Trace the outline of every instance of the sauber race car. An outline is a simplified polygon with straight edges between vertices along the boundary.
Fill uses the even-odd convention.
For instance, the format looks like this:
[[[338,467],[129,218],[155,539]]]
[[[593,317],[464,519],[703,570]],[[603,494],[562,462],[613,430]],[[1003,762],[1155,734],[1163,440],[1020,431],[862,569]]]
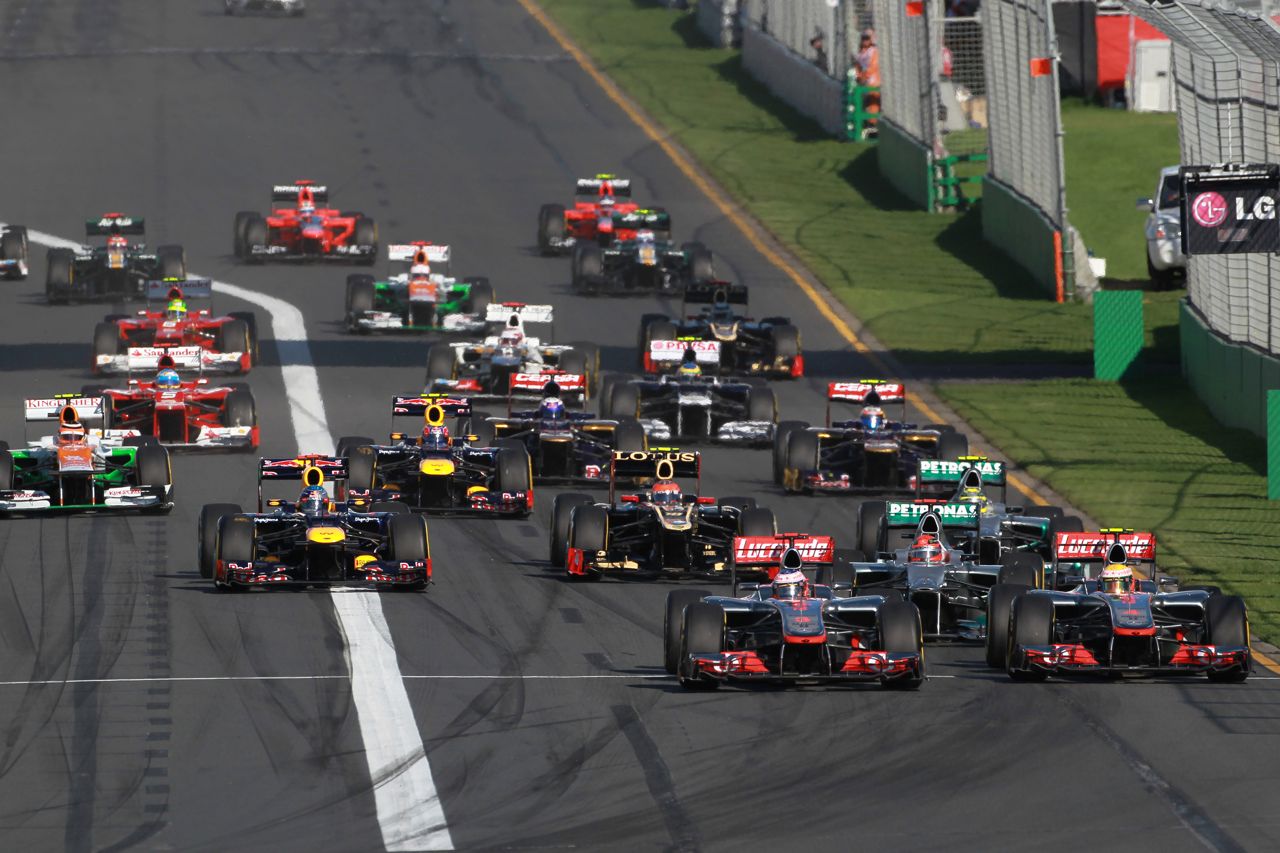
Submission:
[[[212,299],[212,283],[208,278],[151,282],[147,284],[146,296],[151,305],[134,315],[110,315],[95,327],[93,372],[101,375],[157,370],[162,359],[169,359],[171,368],[185,372],[245,373],[249,371],[257,357],[258,347],[256,316],[251,312],[236,312],[226,315],[215,315],[211,308],[189,309],[188,301]]]
[[[832,586],[812,582],[804,573],[805,563],[796,549],[786,548],[769,569],[769,582],[755,585],[745,597],[716,596],[702,590],[678,590],[668,593],[664,626],[664,663],[667,671],[676,674],[681,685],[689,689],[714,689],[722,683],[766,683],[787,685],[877,682],[889,688],[918,689],[925,676],[921,615],[913,604],[896,597],[867,596],[838,597]]]
[[[539,249],[543,255],[559,254],[569,251],[576,245],[582,242],[608,246],[614,239],[628,239],[634,236],[634,231],[615,232],[613,214],[618,213],[631,213],[639,209],[639,205],[630,201],[632,181],[609,174],[599,174],[592,178],[579,179],[576,184],[574,205],[570,210],[559,204],[545,204],[540,207],[537,240]]]
[[[708,376],[683,374],[638,380],[612,380],[604,385],[601,395],[605,409],[612,417],[637,417],[649,439],[660,442],[677,441],[684,443],[706,441],[753,446],[766,446],[772,441],[777,419],[777,403],[772,389]]]
[[[690,242],[678,247],[670,238],[670,217],[664,210],[637,209],[629,212],[613,212],[611,232],[616,236],[606,247],[584,241],[574,247],[571,263],[571,282],[574,292],[582,295],[657,293],[669,294],[682,291],[690,285],[714,277],[712,254],[702,243]]]
[[[905,418],[905,390],[903,384],[871,380],[855,382],[835,382],[828,385],[827,427],[812,427],[801,421],[782,421],[775,434],[773,459],[775,480],[787,491],[814,494],[862,491],[908,491],[920,459],[954,459],[968,454],[968,439],[948,425],[922,425],[889,420],[881,405],[898,404]],[[857,419],[832,422],[831,402],[860,403],[863,407]]]
[[[326,479],[340,481],[346,476],[345,459],[308,454],[300,457],[262,459],[259,464],[257,513],[246,513],[236,504],[205,504],[198,521],[199,570],[219,591],[357,585],[379,589],[424,589],[431,579],[431,560],[426,522],[401,503],[372,503],[356,496],[340,503],[331,499],[325,487]],[[263,482],[299,482],[304,486],[296,500],[263,499]]]
[[[379,444],[364,436],[342,437],[338,443],[338,454],[345,458],[349,470],[348,493],[377,501],[400,500],[415,510],[439,514],[466,514],[525,517],[533,508],[531,457],[522,445],[511,443],[494,444],[491,432],[487,439],[464,431],[453,437],[445,423],[445,417],[456,417],[464,428],[473,420],[469,402],[444,395],[398,396],[392,400],[392,418],[414,418],[421,426],[410,432],[391,432],[389,443]]]
[[[186,278],[185,252],[180,245],[162,245],[151,253],[143,243],[130,243],[127,237],[145,234],[144,219],[119,213],[108,213],[86,222],[86,236],[106,236],[105,246],[49,249],[47,258],[46,299],[51,303],[101,299],[123,300],[140,298],[145,295],[148,282],[167,279],[182,280]]]
[[[333,260],[372,265],[377,256],[378,230],[374,220],[359,213],[318,206],[328,202],[328,188],[306,180],[298,180],[294,184],[273,186],[272,202],[292,202],[295,206],[275,208],[266,218],[253,210],[236,213],[234,224],[234,250],[236,256],[246,261],[258,263],[268,260],[291,260],[302,261]]]
[[[551,558],[554,565],[565,567],[571,578],[599,580],[605,571],[628,570],[726,577],[735,535],[771,536],[777,532],[772,511],[757,507],[751,498],[715,498],[683,493],[676,478],[700,480],[700,453],[663,448],[646,451],[614,451],[611,462],[609,502],[599,504],[587,495],[569,493],[558,495],[552,509]],[[619,480],[652,482],[650,489],[634,494],[616,495]]]
[[[279,12],[295,17],[299,17],[305,14],[305,0],[225,0],[225,14],[229,16],[251,12]]]
[[[0,277],[9,280],[25,280],[28,275],[29,244],[26,226],[16,225],[0,226]]]
[[[484,330],[486,309],[494,300],[493,288],[486,277],[460,279],[449,277],[450,247],[421,241],[388,246],[389,261],[394,265],[407,265],[407,269],[380,281],[369,275],[351,275],[347,278],[346,301],[346,324],[349,331],[474,332]]]
[[[642,316],[639,343],[642,369],[647,373],[666,373],[679,371],[687,360],[687,352],[692,351],[696,362],[703,371],[725,375],[755,375],[776,378],[800,378],[805,370],[798,330],[787,317],[768,317],[756,320],[735,312],[734,305],[747,305],[748,287],[721,281],[709,281],[691,285],[685,292],[684,305],[706,305],[699,314],[689,314],[682,308],[681,316],[674,318],[656,314]]]
[[[136,432],[102,429],[102,399],[62,395],[51,398],[24,400],[25,423],[53,427],[53,434],[27,441],[25,449],[11,450],[0,441],[0,514],[43,512],[74,512],[124,510],[148,510],[167,513],[172,507],[172,472],[168,451],[150,438],[139,436]]]
[[[988,664],[1005,669],[1013,680],[1042,680],[1051,675],[1204,674],[1213,682],[1238,682],[1247,679],[1252,665],[1246,604],[1241,598],[1202,588],[1161,593],[1160,586],[1177,584],[1171,579],[1142,579],[1118,532],[1106,547],[1105,563],[1095,578],[1083,579],[1072,590],[1012,588],[996,587],[991,590],[990,637],[987,652]]]

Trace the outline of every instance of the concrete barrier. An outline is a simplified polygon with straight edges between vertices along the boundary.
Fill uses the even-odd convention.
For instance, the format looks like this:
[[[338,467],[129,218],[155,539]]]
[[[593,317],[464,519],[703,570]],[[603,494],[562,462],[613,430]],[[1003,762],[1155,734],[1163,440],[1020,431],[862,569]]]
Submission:
[[[876,147],[877,164],[881,175],[915,206],[923,210],[932,210],[934,202],[931,175],[932,160],[930,151],[891,121],[881,116],[878,123],[878,143]]]
[[[1036,207],[1002,183],[988,176],[984,181],[981,208],[983,238],[1024,268],[1047,295],[1056,296],[1060,264],[1057,254],[1061,247],[1055,244],[1056,228]]]
[[[744,67],[751,76],[761,82],[775,95],[788,103],[799,112],[815,120],[834,137],[841,138],[844,131],[844,85],[818,68],[810,61],[794,53],[780,42],[748,25],[742,31],[742,53]]]
[[[725,48],[740,46],[742,39],[739,12],[740,0],[699,0],[695,11],[697,24],[700,30],[714,46]]]
[[[1196,308],[1185,299],[1180,303],[1180,340],[1182,371],[1190,386],[1217,420],[1226,426],[1245,429],[1259,436],[1267,435],[1267,393],[1280,387],[1280,360],[1253,347],[1232,342],[1213,331]]]

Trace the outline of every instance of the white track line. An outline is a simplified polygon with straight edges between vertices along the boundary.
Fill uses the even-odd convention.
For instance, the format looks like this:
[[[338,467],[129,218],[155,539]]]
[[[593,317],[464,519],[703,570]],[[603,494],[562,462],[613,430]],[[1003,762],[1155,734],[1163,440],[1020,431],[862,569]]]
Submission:
[[[453,843],[399,666],[391,635],[378,594],[362,596],[340,595],[330,596],[346,646],[352,693],[372,781],[377,815],[386,850],[453,850]],[[273,336],[280,354],[288,403],[299,453],[333,453],[334,441],[327,422],[317,374],[308,343],[303,315],[295,306],[283,300],[225,282],[215,281],[216,290],[256,305],[271,315]],[[29,229],[28,236],[31,243],[60,248],[75,248],[81,244]]]
[[[0,687],[13,686],[50,686],[100,684],[190,683],[213,682],[250,682],[352,680],[350,675],[266,675],[262,676],[204,676],[128,677],[87,679],[0,681]],[[674,676],[665,675],[593,674],[569,675],[504,675],[470,674],[453,675],[442,674],[402,675],[404,680],[546,681],[618,679],[641,680],[673,680]]]

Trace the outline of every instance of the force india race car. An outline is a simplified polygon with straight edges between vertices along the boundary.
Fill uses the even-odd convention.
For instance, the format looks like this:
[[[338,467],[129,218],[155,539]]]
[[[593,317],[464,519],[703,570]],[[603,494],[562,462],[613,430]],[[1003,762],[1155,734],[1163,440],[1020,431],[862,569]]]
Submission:
[[[561,254],[582,242],[608,246],[614,239],[629,239],[634,236],[634,231],[615,232],[613,213],[634,213],[640,205],[629,201],[631,194],[631,181],[609,174],[599,174],[592,178],[579,179],[576,183],[574,206],[568,210],[561,204],[545,204],[540,207],[537,240],[540,252],[545,255]],[[629,199],[620,203],[617,199]]]
[[[804,372],[804,362],[798,330],[787,317],[768,317],[757,320],[735,313],[733,305],[747,305],[748,287],[721,281],[697,283],[686,290],[680,318],[671,319],[665,315],[647,314],[642,317],[639,346],[642,369],[647,373],[664,373],[677,370],[684,363],[686,351],[691,350],[702,370],[723,375],[749,375],[776,378],[800,378]],[[687,314],[684,305],[706,305],[699,314]]]
[[[344,458],[350,474],[346,484],[349,494],[380,501],[402,501],[414,510],[438,514],[472,514],[526,518],[533,508],[532,469],[528,452],[521,445],[496,446],[493,441],[465,433],[452,437],[443,422],[447,416],[457,417],[464,426],[472,420],[470,402],[442,395],[396,396],[392,402],[392,418],[414,418],[420,426],[413,432],[392,432],[388,444],[377,444],[370,438],[355,435],[339,439],[338,455]]]
[[[346,476],[345,460],[335,457],[308,455],[291,458],[263,458],[259,465],[257,513],[245,513],[235,504],[205,504],[198,521],[199,570],[221,592],[247,589],[360,585],[380,589],[424,589],[431,579],[431,561],[426,521],[398,503],[371,503],[365,498],[353,498],[339,504],[330,499],[324,487],[326,479],[340,481]],[[302,495],[295,501],[263,498],[263,482],[302,482]]]
[[[493,289],[486,277],[459,279],[448,276],[451,247],[418,241],[408,244],[394,244],[387,247],[391,264],[409,264],[406,271],[396,273],[381,282],[368,275],[351,275],[347,278],[346,301],[346,324],[349,331],[476,332],[484,328],[486,312],[494,297]]]
[[[683,443],[705,441],[753,446],[767,445],[772,441],[777,419],[777,403],[772,389],[722,379],[714,376],[663,376],[652,379],[606,382],[601,394],[605,409],[613,418],[638,417],[648,439],[661,442],[676,441]]]
[[[596,503],[587,495],[567,493],[556,496],[552,511],[551,556],[553,565],[564,566],[571,578],[599,580],[605,571],[624,570],[726,576],[734,537],[738,535],[775,535],[776,525],[772,511],[755,506],[754,498],[726,498],[721,501],[695,493],[684,495],[676,478],[700,480],[700,453],[659,447],[650,451],[614,452],[610,468],[610,491],[608,503]],[[650,490],[616,496],[618,480],[653,481]]]
[[[828,383],[827,427],[812,427],[801,421],[782,421],[775,434],[773,459],[775,479],[788,492],[814,494],[862,491],[908,491],[920,459],[955,459],[968,454],[968,439],[948,425],[921,425],[889,420],[881,405],[898,404],[905,418],[905,390],[903,384],[872,380]],[[831,402],[861,403],[864,407],[856,420],[831,422]]]
[[[11,450],[0,441],[0,514],[40,512],[89,512],[123,510],[149,510],[167,513],[172,507],[172,471],[168,451],[153,440],[130,432],[102,429],[102,399],[62,395],[51,398],[24,400],[25,424],[36,423],[54,428],[54,434],[28,441],[25,449]]]
[[[1204,674],[1213,682],[1241,682],[1249,676],[1252,661],[1246,605],[1242,599],[1208,588],[1161,592],[1160,587],[1177,583],[1171,579],[1144,579],[1119,533],[1113,533],[1090,557],[1105,548],[1105,564],[1096,579],[1083,579],[1070,591],[1060,591],[1053,582],[1048,589],[994,587],[990,593],[988,664],[1005,669],[1013,680],[1044,680],[1048,675]],[[1059,534],[1059,546],[1083,548],[1079,534]],[[1153,556],[1155,538],[1145,533]]]
[[[164,245],[149,253],[143,243],[130,243],[126,237],[145,234],[145,220],[118,213],[108,213],[86,222],[86,236],[106,236],[105,246],[48,249],[47,260],[46,297],[49,303],[104,299],[121,300],[142,298],[145,294],[148,282],[167,279],[182,280],[186,278],[185,252],[180,245]]]
[[[797,550],[779,542],[784,551],[770,561],[770,581],[754,587],[743,597],[716,596],[702,590],[678,590],[668,593],[664,626],[664,665],[686,689],[714,689],[722,683],[833,684],[878,681],[885,687],[916,689],[925,678],[921,615],[912,603],[893,597],[876,596],[838,597],[832,586],[811,582],[803,573],[806,564]],[[741,536],[734,541],[735,552],[744,546]],[[757,543],[769,537],[750,537]]]
[[[669,294],[682,291],[691,284],[714,277],[714,271],[711,253],[702,243],[690,242],[678,247],[670,239],[670,217],[666,211],[640,209],[629,212],[613,212],[611,229],[616,238],[606,247],[584,241],[574,247],[571,263],[571,284],[574,292],[583,295],[657,293]]]
[[[172,368],[184,372],[246,373],[257,359],[258,347],[256,317],[252,312],[234,312],[225,316],[214,315],[210,307],[189,311],[187,300],[211,300],[213,283],[208,278],[148,282],[145,295],[151,304],[164,300],[164,310],[149,307],[132,315],[111,315],[95,326],[93,372],[99,374],[118,374],[157,370],[161,360],[167,358]]]
[[[24,280],[28,277],[29,244],[26,226],[16,225],[0,226],[0,276],[7,280]]]
[[[333,260],[373,265],[377,254],[378,233],[375,221],[360,213],[316,206],[328,202],[328,188],[306,180],[299,180],[290,185],[277,185],[272,188],[272,202],[295,202],[295,207],[274,209],[266,218],[253,211],[237,212],[234,223],[234,251],[236,256],[246,261],[259,263],[268,260],[295,260],[300,261]]]

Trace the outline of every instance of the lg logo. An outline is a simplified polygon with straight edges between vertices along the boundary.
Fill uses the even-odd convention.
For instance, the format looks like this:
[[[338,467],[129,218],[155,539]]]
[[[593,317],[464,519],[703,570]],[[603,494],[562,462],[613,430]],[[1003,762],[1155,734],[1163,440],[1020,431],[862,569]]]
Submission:
[[[1245,199],[1241,197],[1235,197],[1235,219],[1239,221],[1272,220],[1276,218],[1276,200],[1269,196],[1263,195],[1256,200],[1250,209],[1246,209]]]

